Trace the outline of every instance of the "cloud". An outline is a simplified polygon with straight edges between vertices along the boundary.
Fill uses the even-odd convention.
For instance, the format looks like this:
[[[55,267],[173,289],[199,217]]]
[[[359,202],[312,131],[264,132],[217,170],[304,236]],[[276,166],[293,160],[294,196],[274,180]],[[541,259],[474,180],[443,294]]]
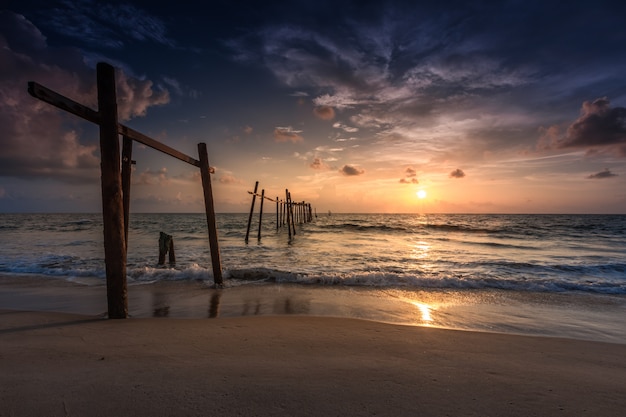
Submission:
[[[97,127],[63,111],[29,96],[26,91],[28,81],[35,81],[63,95],[94,109],[97,109],[96,75],[94,70],[86,65],[81,51],[74,48],[59,48],[48,46],[45,37],[37,27],[21,15],[6,11],[0,11],[0,127],[0,175],[25,178],[44,177],[74,183],[98,182],[99,178],[99,151]],[[153,90],[151,81],[133,79],[121,70],[117,70],[119,120],[124,120],[145,114],[149,106],[165,104],[170,98],[167,90]]]
[[[450,178],[461,178],[465,177],[466,174],[460,169],[454,169],[449,175]]]
[[[149,168],[140,173],[136,184],[147,185],[162,185],[170,183],[170,178],[168,177],[167,168],[164,167],[156,171],[151,170]]]
[[[405,170],[405,177],[401,179],[400,180],[399,182],[403,184],[418,184],[419,182],[416,177],[417,173],[415,169],[412,167],[407,167]]]
[[[243,182],[241,179],[237,179],[236,177],[231,174],[223,174],[219,179],[218,181],[223,184],[229,185],[236,184],[243,184]]]
[[[85,43],[119,50],[131,41],[144,42],[151,42],[175,48],[175,43],[168,37],[164,22],[145,11],[130,4],[119,4],[101,3],[94,0],[84,0],[78,1],[62,0],[59,5],[51,12],[46,20],[46,25],[57,32]]]
[[[341,168],[339,172],[346,176],[357,176],[362,175],[366,172],[364,171],[366,170],[358,168],[351,165],[345,165]]]
[[[170,99],[168,90],[152,90],[153,83],[149,80],[140,80],[128,77],[124,72],[118,70],[116,73],[116,78],[118,98],[118,119],[121,121],[126,121],[139,116],[145,116],[149,107],[157,105],[161,105],[169,103]]]
[[[313,162],[309,165],[310,167],[311,168],[317,170],[324,170],[329,169],[329,167],[326,163],[325,164],[321,158],[314,158]]]
[[[305,139],[299,134],[303,132],[300,130],[295,130],[290,126],[286,127],[276,127],[273,133],[276,142],[292,142],[294,143],[301,142]]]
[[[334,119],[335,115],[335,112],[333,108],[329,106],[318,106],[314,108],[313,112],[316,117],[322,120],[330,120]]]
[[[605,97],[591,101],[583,102],[580,116],[563,132],[560,126],[556,125],[541,129],[542,135],[539,144],[539,148],[548,149],[581,148],[585,148],[589,151],[599,148],[614,151],[621,156],[626,156],[626,107],[611,107],[609,99]]]
[[[249,126],[245,126],[243,129],[243,132],[248,135],[252,133],[253,132],[253,128]]]
[[[599,172],[588,176],[587,179],[605,179],[619,176],[608,169],[604,170]]]
[[[356,127],[352,127],[339,122],[337,122],[333,124],[333,126],[334,128],[341,129],[346,132],[351,132],[349,133],[357,132],[359,129]]]

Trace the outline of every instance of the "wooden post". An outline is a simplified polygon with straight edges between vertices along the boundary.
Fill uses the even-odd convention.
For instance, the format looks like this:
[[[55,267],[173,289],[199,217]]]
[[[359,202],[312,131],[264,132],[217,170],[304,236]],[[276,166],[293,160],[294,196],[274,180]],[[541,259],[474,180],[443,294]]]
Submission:
[[[278,230],[280,226],[279,219],[279,210],[280,202],[278,196],[276,196],[276,226],[277,230]]]
[[[127,294],[126,259],[125,228],[121,175],[120,168],[120,151],[118,131],[115,75],[113,66],[105,63],[97,63],[97,80],[98,104],[100,120],[101,182],[105,259],[107,290],[108,318],[113,319],[128,318]]]
[[[291,198],[291,194],[289,192],[289,205],[288,209],[290,213],[289,213],[291,220],[291,224],[292,230],[294,237],[296,234],[295,222],[294,217],[294,208],[293,206],[294,204]]]
[[[256,180],[252,199],[252,201],[249,216],[246,234],[245,240],[246,244],[248,242],[249,234],[252,218],[255,202],[258,186],[259,182],[257,181]]]
[[[291,239],[292,235],[290,221],[290,212],[289,207],[288,209],[290,203],[289,198],[289,192],[287,188],[286,191],[286,198],[285,203],[287,207],[286,214],[288,229],[289,239]]]
[[[259,217],[258,236],[258,240],[261,240],[262,220],[263,208],[265,196],[264,195],[264,189],[262,189],[261,195],[260,208]]]
[[[128,253],[128,241],[129,219],[130,193],[132,165],[132,139],[126,136],[123,136],[122,159],[122,165],[121,169],[122,183],[123,205],[124,215],[124,232],[126,251]]]
[[[159,239],[159,254],[158,265],[164,265],[165,261],[165,254],[169,252],[169,262],[172,266],[176,263],[175,258],[174,246],[172,236],[162,232],[160,232]]]
[[[223,283],[220,254],[218,243],[217,231],[214,204],[213,199],[207,148],[205,143],[199,143],[198,147],[201,177],[203,187],[209,239],[214,282],[216,286],[221,286]]]

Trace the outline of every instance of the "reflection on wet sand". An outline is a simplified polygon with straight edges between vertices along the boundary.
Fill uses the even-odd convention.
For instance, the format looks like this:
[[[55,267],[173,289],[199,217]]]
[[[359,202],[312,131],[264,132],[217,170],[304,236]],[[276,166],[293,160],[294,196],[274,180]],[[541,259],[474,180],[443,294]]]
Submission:
[[[170,306],[168,294],[160,291],[153,291],[153,317],[168,317],[170,312]]]
[[[208,317],[211,318],[215,318],[219,317],[219,311],[220,301],[222,293],[221,290],[214,290],[210,298],[208,313]]]

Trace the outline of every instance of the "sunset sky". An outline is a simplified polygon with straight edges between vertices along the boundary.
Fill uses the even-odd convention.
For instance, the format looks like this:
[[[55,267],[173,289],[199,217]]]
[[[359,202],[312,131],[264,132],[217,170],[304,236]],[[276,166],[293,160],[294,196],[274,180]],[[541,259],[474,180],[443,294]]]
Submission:
[[[197,142],[207,142],[217,212],[247,212],[255,180],[268,196],[283,196],[287,187],[296,201],[308,201],[319,211],[347,212],[546,213],[626,213],[626,2],[476,1],[294,1],[248,2],[213,1],[204,5],[185,2],[65,0],[11,1],[0,12],[0,212],[100,212],[98,127],[35,99],[27,93],[27,81],[35,81],[96,110],[96,62],[108,62],[117,68],[119,121],[197,159]],[[202,212],[204,208],[198,169],[135,143],[131,207],[132,212]]]

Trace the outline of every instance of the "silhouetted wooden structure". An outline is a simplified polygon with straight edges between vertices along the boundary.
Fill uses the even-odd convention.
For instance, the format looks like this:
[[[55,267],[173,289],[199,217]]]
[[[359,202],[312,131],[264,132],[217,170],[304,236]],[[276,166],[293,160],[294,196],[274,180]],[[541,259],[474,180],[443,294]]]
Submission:
[[[301,202],[293,202],[289,190],[285,189],[285,200],[280,200],[278,196],[275,199],[265,196],[265,191],[263,188],[260,195],[258,192],[259,181],[255,181],[254,191],[248,191],[252,196],[251,206],[248,221],[245,242],[248,243],[250,229],[255,205],[256,197],[260,197],[261,199],[259,215],[258,240],[261,240],[262,221],[263,213],[263,200],[268,200],[276,203],[276,226],[277,230],[286,225],[288,229],[289,238],[296,234],[295,223],[301,224],[311,222],[313,219],[311,203]]]
[[[222,285],[223,281],[211,184],[207,149],[205,143],[198,143],[199,161],[191,157],[119,123],[117,116],[117,107],[116,86],[114,68],[106,63],[97,63],[97,74],[98,112],[59,94],[33,81],[28,82],[28,91],[32,96],[98,125],[100,132],[101,170],[101,182],[108,313],[109,318],[126,318],[128,314],[126,266],[128,235],[132,154],[132,141],[136,141],[199,168],[201,174],[214,279],[215,285]],[[120,153],[119,134],[124,138],[120,164]]]

